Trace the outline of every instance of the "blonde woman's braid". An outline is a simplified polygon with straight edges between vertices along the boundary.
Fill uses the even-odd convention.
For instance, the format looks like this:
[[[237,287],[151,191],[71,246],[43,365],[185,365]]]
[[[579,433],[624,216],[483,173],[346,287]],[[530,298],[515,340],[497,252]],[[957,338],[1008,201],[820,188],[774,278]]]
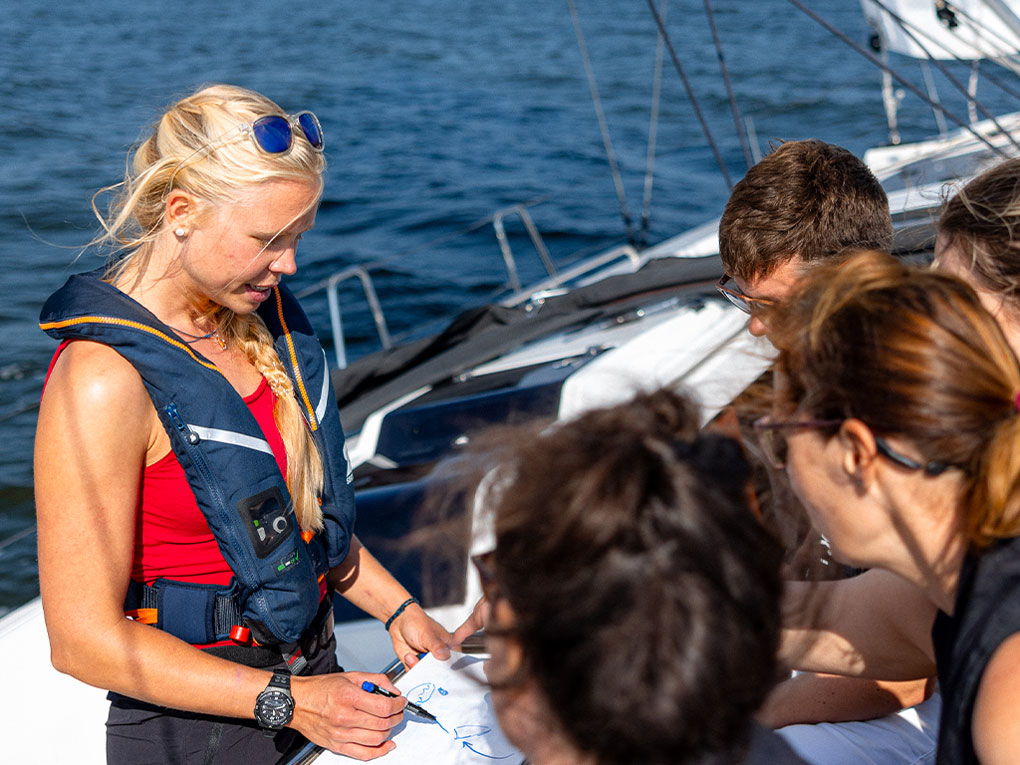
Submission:
[[[302,415],[291,381],[284,368],[274,347],[272,337],[262,320],[255,314],[242,316],[234,314],[221,323],[221,332],[242,349],[248,359],[265,378],[276,397],[274,418],[284,443],[287,457],[287,473],[286,480],[300,527],[306,531],[317,531],[323,528],[322,512],[319,498],[324,484],[323,465],[314,441]]]

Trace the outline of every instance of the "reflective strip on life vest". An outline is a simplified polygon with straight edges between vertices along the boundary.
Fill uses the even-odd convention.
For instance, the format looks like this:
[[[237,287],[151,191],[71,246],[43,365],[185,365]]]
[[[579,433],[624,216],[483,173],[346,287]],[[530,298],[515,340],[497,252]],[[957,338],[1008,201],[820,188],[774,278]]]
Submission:
[[[216,428],[211,428],[188,423],[187,427],[196,433],[203,440],[213,441],[251,449],[273,455],[272,449],[266,440],[240,433]]]
[[[329,369],[324,350],[322,350],[324,370],[323,379],[319,402],[315,410],[318,421],[321,422],[325,416],[328,400],[329,386],[330,380]]]

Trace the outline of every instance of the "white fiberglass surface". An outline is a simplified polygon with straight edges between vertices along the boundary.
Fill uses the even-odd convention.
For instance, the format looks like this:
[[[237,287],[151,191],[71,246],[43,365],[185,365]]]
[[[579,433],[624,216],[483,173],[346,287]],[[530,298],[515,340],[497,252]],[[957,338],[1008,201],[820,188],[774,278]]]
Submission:
[[[567,379],[562,389],[559,416],[567,419],[594,407],[607,406],[623,401],[639,390],[649,390],[663,386],[679,387],[693,394],[706,409],[706,418],[726,404],[756,378],[771,362],[773,351],[767,342],[752,337],[746,330],[747,316],[734,307],[714,299],[699,306],[689,306],[679,310],[663,321],[596,358]]]

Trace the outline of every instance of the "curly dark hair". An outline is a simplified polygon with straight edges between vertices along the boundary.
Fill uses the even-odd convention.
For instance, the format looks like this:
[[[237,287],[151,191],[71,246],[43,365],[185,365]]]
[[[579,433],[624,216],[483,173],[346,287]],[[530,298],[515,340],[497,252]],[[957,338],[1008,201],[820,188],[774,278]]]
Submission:
[[[494,573],[499,590],[514,612],[512,632],[524,656],[521,674],[535,681],[571,742],[604,765],[702,763],[736,754],[746,745],[751,719],[775,681],[779,615],[781,548],[748,508],[745,493],[749,470],[738,443],[722,435],[698,434],[697,408],[685,398],[663,389],[616,407],[594,411],[543,432],[519,430],[489,493],[495,516]]]

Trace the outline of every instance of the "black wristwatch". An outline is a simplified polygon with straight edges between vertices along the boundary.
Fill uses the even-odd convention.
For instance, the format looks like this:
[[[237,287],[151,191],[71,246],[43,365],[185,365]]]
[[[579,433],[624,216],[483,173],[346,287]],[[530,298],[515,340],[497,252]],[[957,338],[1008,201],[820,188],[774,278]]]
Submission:
[[[290,672],[285,669],[276,669],[265,690],[258,695],[254,711],[254,716],[266,736],[273,736],[292,720],[294,709],[294,702],[290,690]]]

